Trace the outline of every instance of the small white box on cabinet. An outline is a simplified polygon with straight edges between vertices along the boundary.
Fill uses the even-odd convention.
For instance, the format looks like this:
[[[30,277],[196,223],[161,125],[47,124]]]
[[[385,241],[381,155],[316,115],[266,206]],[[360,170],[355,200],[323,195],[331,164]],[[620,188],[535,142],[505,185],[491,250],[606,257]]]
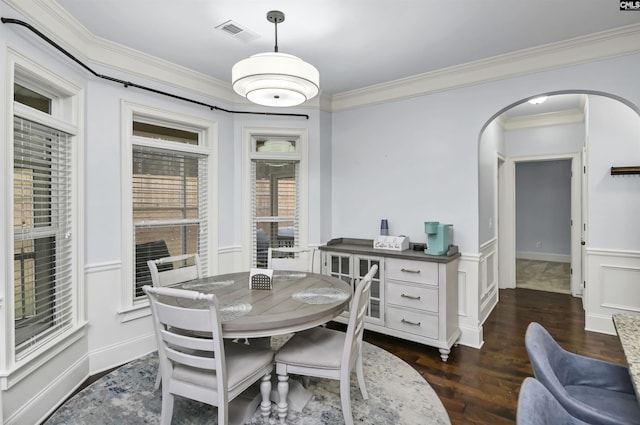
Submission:
[[[373,242],[373,249],[381,249],[399,251],[403,251],[409,249],[409,238],[405,236],[377,236]]]

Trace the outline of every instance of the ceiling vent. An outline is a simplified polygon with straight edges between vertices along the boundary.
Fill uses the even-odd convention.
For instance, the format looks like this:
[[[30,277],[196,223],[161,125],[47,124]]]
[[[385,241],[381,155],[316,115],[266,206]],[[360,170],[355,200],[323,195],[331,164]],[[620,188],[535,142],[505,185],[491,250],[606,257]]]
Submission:
[[[218,30],[234,38],[246,43],[257,39],[261,36],[244,27],[238,23],[231,20],[229,20],[215,27]]]

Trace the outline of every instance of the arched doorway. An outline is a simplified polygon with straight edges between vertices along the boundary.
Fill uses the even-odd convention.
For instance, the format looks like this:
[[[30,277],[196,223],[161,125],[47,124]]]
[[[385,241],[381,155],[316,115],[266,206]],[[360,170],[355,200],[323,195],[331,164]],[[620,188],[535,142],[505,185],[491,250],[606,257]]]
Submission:
[[[637,189],[613,180],[605,166],[628,165],[625,161],[636,155],[640,124],[629,123],[640,122],[637,108],[625,101],[606,94],[585,91],[579,92],[550,93],[548,100],[558,96],[583,98],[582,107],[526,114],[508,113],[522,106],[528,99],[518,101],[501,110],[487,123],[480,136],[479,165],[480,221],[481,245],[493,235],[496,240],[498,258],[493,273],[497,273],[500,288],[514,287],[516,247],[515,237],[516,227],[515,214],[508,214],[509,199],[515,199],[515,184],[510,176],[515,174],[515,164],[528,160],[570,160],[573,178],[579,177],[572,186],[571,195],[573,230],[571,240],[571,267],[578,291],[571,290],[574,295],[581,296],[580,289],[591,273],[593,289],[584,291],[584,298],[594,294],[599,298],[597,302],[593,300],[594,322],[593,328],[606,331],[606,316],[601,313],[616,309],[617,304],[627,307],[624,287],[617,288],[615,294],[599,286],[605,265],[592,254],[585,258],[589,250],[600,255],[598,245],[608,246],[620,258],[619,250],[640,251],[634,247],[635,242],[624,236],[617,240],[607,238],[605,228],[610,225],[601,199],[611,199],[612,204],[624,204],[629,199],[637,199]],[[614,225],[620,235],[625,235],[629,226],[634,229],[639,226],[623,214],[616,214],[620,217]],[[591,160],[591,173],[587,172],[590,135],[594,137],[599,157]],[[608,137],[616,137],[617,147],[611,155],[602,155]],[[566,140],[557,141],[568,134],[573,136],[570,150],[566,148]],[[589,229],[601,242],[589,243]],[[535,140],[531,135],[539,136],[539,146],[523,144]],[[611,108],[613,116],[600,117],[606,107]],[[612,126],[619,115],[625,121]],[[630,277],[625,275],[620,281],[626,282]],[[588,314],[589,307],[586,298],[584,304]],[[494,230],[486,224],[495,222]],[[603,156],[610,156],[605,165]],[[608,192],[602,189],[606,186],[612,189]],[[590,104],[597,105],[593,111]],[[509,123],[509,118],[516,120]],[[488,131],[492,136],[486,137]]]

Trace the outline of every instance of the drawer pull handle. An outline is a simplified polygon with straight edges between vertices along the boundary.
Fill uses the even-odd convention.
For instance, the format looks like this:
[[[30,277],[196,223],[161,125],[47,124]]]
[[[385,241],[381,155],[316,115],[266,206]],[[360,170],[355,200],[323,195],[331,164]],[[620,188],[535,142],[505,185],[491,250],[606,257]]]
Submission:
[[[418,274],[420,273],[420,270],[416,270],[401,268],[401,271],[404,272]]]
[[[420,300],[421,298],[420,296],[416,296],[408,295],[403,293],[402,295],[401,293],[401,297],[410,299],[415,300]]]
[[[415,322],[409,321],[403,318],[402,320],[401,318],[401,322],[407,324],[416,326],[420,326],[421,324],[421,322]]]

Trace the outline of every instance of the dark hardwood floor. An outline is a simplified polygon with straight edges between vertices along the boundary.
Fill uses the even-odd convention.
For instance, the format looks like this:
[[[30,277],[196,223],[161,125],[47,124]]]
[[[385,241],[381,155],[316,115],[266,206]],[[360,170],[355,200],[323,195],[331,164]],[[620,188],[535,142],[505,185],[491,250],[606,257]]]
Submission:
[[[454,347],[447,362],[441,362],[438,349],[371,332],[365,332],[365,340],[389,351],[413,366],[431,385],[442,401],[450,417],[452,425],[493,425],[514,424],[519,387],[526,376],[533,376],[524,345],[524,333],[529,323],[535,321],[543,325],[562,346],[569,351],[618,363],[625,364],[625,358],[618,337],[584,331],[584,312],[581,299],[569,295],[526,289],[500,289],[500,301],[484,325],[484,346],[480,350],[462,346]]]

